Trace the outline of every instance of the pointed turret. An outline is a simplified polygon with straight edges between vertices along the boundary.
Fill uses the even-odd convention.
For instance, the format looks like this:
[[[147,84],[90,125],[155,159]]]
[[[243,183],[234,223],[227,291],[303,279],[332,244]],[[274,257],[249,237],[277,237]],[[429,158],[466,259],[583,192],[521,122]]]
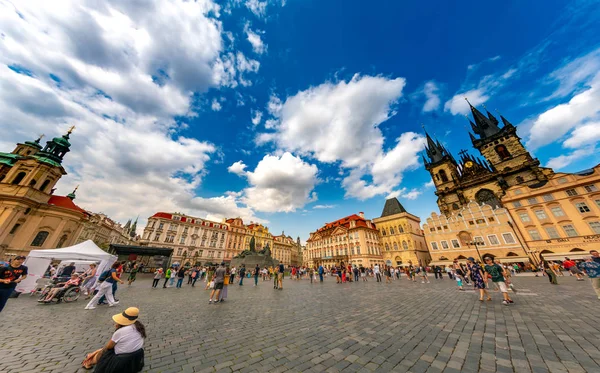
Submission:
[[[498,121],[487,109],[485,105],[483,105],[484,109],[486,109],[486,111],[488,118],[494,125],[498,126]]]
[[[513,127],[515,126],[511,123],[505,118],[501,115],[500,116],[500,117],[505,127]]]
[[[401,213],[407,212],[405,209],[398,200],[398,199],[394,197],[386,200],[381,216],[382,217],[393,215]]]
[[[469,135],[472,143],[474,143],[476,140],[475,136],[470,132],[469,131]]]
[[[497,125],[498,121],[492,115],[493,120],[483,114],[469,102],[467,98],[465,98],[470,107],[471,112],[474,120],[475,121],[474,125],[477,129],[473,128],[475,133],[479,135],[481,139],[491,136],[499,132],[501,130]],[[488,111],[489,116],[490,115]]]
[[[444,147],[437,140],[437,143],[432,139],[426,131],[425,132],[426,136],[427,144],[425,149],[428,157],[431,161],[427,163],[434,163],[439,162],[442,158],[448,154]]]
[[[137,224],[139,216],[138,216],[132,225],[130,231],[130,237],[135,237],[137,228]]]
[[[129,219],[126,224],[125,224],[123,228],[127,231],[125,232],[129,232],[129,230],[131,226],[131,221],[132,223],[131,219]]]

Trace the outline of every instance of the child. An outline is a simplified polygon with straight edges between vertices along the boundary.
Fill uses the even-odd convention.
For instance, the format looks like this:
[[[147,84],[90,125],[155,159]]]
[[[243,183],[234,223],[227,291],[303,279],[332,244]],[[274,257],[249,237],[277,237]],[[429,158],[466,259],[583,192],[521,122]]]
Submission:
[[[463,286],[463,284],[462,277],[457,274],[455,274],[454,277],[456,281],[460,291],[464,291]]]

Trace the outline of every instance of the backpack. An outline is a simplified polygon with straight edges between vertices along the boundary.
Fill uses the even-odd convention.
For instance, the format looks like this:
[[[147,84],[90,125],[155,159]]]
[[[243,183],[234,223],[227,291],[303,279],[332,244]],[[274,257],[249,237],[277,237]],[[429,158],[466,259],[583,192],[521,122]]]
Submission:
[[[103,272],[99,277],[98,281],[101,282],[105,281],[109,276],[110,270],[107,270]]]

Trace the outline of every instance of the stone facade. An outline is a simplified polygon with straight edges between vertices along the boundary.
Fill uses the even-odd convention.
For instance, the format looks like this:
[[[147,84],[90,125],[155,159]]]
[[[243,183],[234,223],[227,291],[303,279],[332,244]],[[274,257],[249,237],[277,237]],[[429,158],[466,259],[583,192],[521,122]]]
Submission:
[[[423,226],[425,237],[432,260],[431,265],[448,265],[455,259],[464,260],[469,257],[479,258],[487,255],[499,259],[504,262],[520,262],[525,263],[529,262],[529,254],[518,231],[514,229],[514,224],[508,210],[504,208],[493,209],[490,205],[479,205],[472,201],[466,207],[454,212],[449,216],[432,213]],[[477,246],[473,243],[477,241]]]
[[[136,233],[137,219],[133,226],[129,226],[130,222],[124,226],[119,223],[114,221],[104,214],[100,213],[90,213],[88,220],[83,223],[83,228],[74,243],[80,243],[91,239],[95,244],[104,249],[108,249],[111,244],[122,245],[135,245],[140,238]]]
[[[600,248],[600,165],[596,165],[594,168],[577,173],[556,173],[547,181],[527,186],[515,186],[508,189],[502,201],[512,216],[517,227],[525,239],[526,245],[533,255],[538,256],[542,253],[548,260],[564,260],[565,256],[580,258],[588,254],[588,250]]]
[[[437,201],[440,211],[446,215],[450,215],[473,201],[481,204],[485,203],[493,207],[502,207],[501,199],[505,194],[508,188],[515,185],[527,185],[534,184],[547,179],[552,176],[552,170],[540,167],[540,161],[533,158],[523,145],[516,132],[516,127],[500,115],[503,125],[499,128],[499,121],[489,112],[485,115],[471,105],[473,119],[470,123],[472,129],[477,136],[470,134],[473,146],[483,157],[485,161],[462,150],[458,162],[439,141],[435,141],[426,133],[427,145],[426,150],[428,159],[424,159],[426,169],[430,172],[436,189]]]
[[[283,231],[282,234],[278,236],[274,236],[273,239],[274,244],[271,249],[271,253],[272,257],[282,263],[286,266],[292,265],[292,252],[297,251],[296,243],[291,236],[286,236]]]
[[[311,233],[306,245],[306,266],[315,267],[321,265],[329,267],[343,263],[369,267],[376,264],[384,265],[381,251],[380,234],[373,222],[364,218],[362,211],[359,215],[354,214],[327,224]]]
[[[229,262],[234,257],[243,251],[249,249],[249,241],[246,245],[246,227],[244,224],[242,218],[235,218],[227,219],[226,222],[230,227],[226,246],[225,261]]]
[[[421,264],[426,265],[431,260],[423,232],[420,227],[420,218],[407,212],[396,198],[392,198],[387,200],[383,211],[381,217],[373,219],[380,234],[380,238],[382,246],[382,254],[384,262],[388,265],[397,266],[406,266],[412,263],[413,265]]]
[[[172,213],[158,212],[149,218],[139,244],[145,246],[173,248],[172,262],[178,262],[185,266],[210,263],[214,264],[222,262],[225,256],[225,246],[230,227],[224,222],[219,223],[204,219],[192,217],[178,213]]]

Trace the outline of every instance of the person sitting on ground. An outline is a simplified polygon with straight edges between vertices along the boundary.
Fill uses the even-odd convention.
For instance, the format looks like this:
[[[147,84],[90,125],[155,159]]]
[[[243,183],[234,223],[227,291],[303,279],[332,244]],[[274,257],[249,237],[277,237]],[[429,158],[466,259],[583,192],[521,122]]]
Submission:
[[[144,352],[143,347],[146,336],[145,326],[138,319],[139,313],[139,309],[134,307],[129,307],[124,312],[114,315],[112,318],[115,323],[115,331],[111,338],[105,346],[87,355],[82,365],[85,369],[90,369],[96,364],[95,373],[136,373],[142,371],[144,364]]]
[[[63,283],[59,283],[48,292],[47,296],[43,299],[38,300],[38,302],[50,303],[58,294],[58,293],[71,287],[78,286],[81,280],[77,273],[72,273],[71,278],[67,281]]]

